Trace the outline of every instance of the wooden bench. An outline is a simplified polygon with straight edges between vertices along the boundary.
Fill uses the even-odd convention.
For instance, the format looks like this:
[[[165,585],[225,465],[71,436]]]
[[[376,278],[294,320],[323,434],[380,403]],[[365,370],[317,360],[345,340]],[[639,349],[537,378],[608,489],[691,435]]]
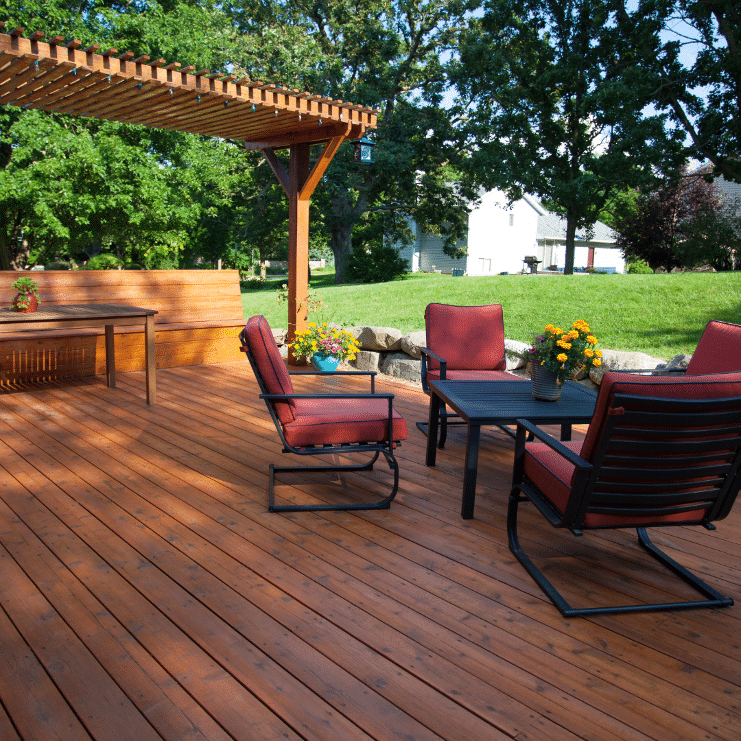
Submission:
[[[16,292],[10,286],[21,275],[29,275],[38,283],[41,306],[100,303],[116,303],[156,310],[155,324],[156,362],[158,368],[215,363],[242,359],[238,334],[245,324],[243,314],[238,270],[194,270],[106,271],[36,271],[29,273],[0,271],[0,304],[9,307]],[[0,385],[105,374],[105,338],[102,328],[46,329],[19,330],[14,327],[0,327]],[[115,332],[116,367],[119,372],[143,370],[145,366],[144,347],[140,330],[120,326]]]

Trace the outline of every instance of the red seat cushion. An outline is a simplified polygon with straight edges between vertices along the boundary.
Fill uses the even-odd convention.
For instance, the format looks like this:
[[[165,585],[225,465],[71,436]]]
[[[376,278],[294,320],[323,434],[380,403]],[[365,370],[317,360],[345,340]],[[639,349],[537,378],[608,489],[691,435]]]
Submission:
[[[734,324],[712,320],[707,325],[687,368],[686,375],[701,375],[715,373],[725,373],[741,371],[741,326]]]
[[[606,419],[606,412],[616,393],[622,394],[671,398],[720,398],[741,396],[741,372],[698,376],[647,376],[613,372],[608,372],[603,377],[593,417],[585,437],[582,457],[590,461],[601,435]]]
[[[294,406],[295,419],[283,425],[285,438],[288,444],[295,447],[304,447],[314,445],[371,442],[381,442],[388,439],[388,399],[297,399]],[[407,422],[393,409],[393,441],[400,441],[407,438]]]
[[[253,316],[248,321],[243,334],[247,342],[251,355],[257,366],[264,387],[267,393],[274,394],[292,394],[294,391],[290,376],[278,349],[277,344],[267,321],[264,316]],[[294,408],[296,403],[292,400],[284,402],[274,402],[274,408],[278,417],[283,424],[289,422],[295,418]]]
[[[521,377],[505,371],[500,370],[496,371],[466,370],[448,370],[446,372],[446,380],[450,380],[467,381],[471,380],[494,381],[499,381],[528,380]],[[439,370],[428,372],[427,377],[428,381],[433,380],[439,380],[440,376]]]
[[[427,348],[447,361],[447,370],[504,370],[506,366],[504,342],[503,312],[500,304],[479,306],[460,306],[432,303],[427,306],[425,313]],[[439,363],[432,358],[428,358],[429,368],[435,370],[439,369]]]

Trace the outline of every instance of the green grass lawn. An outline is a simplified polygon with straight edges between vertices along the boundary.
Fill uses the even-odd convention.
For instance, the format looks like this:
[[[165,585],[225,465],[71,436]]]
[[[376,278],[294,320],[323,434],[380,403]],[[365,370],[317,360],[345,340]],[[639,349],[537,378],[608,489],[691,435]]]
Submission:
[[[741,273],[697,273],[642,275],[585,275],[563,276],[516,275],[484,277],[455,277],[445,275],[416,273],[404,280],[372,285],[332,285],[333,275],[329,272],[312,274],[312,289],[322,296],[326,308],[321,315],[311,315],[310,319],[332,321],[348,327],[362,324],[395,327],[405,332],[424,329],[424,307],[431,302],[465,305],[500,303],[504,310],[505,333],[508,338],[529,342],[549,322],[568,328],[575,319],[586,319],[603,348],[641,351],[666,360],[679,353],[692,353],[708,319],[741,323]],[[243,292],[245,317],[263,313],[273,327],[285,327],[287,323],[287,305],[277,303],[275,290],[284,280],[274,281],[263,289]]]

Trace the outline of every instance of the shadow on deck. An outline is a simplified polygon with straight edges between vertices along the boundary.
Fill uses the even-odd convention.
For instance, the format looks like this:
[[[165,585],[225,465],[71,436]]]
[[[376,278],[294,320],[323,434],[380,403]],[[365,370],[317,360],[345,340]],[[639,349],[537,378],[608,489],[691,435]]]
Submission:
[[[464,436],[454,429],[433,470],[424,466],[424,438],[413,423],[426,417],[427,401],[419,389],[383,380],[378,387],[397,393],[395,406],[409,421],[410,437],[399,450],[401,489],[390,510],[380,512],[268,514],[267,465],[284,457],[247,362],[159,370],[157,407],[145,406],[143,373],[120,374],[115,391],[98,378],[0,392],[0,740],[139,741],[442,739],[453,741],[741,739],[741,515],[738,509],[711,534],[698,530],[655,532],[656,540],[737,602],[726,610],[624,615],[563,620],[506,548],[505,516],[513,443],[495,430],[483,435],[475,520],[463,521],[459,516]],[[576,601],[616,601],[629,588],[640,598],[666,587],[665,574],[641,555],[632,532],[575,537],[555,532],[524,507],[520,535],[548,572]],[[383,487],[390,475],[382,464],[371,475],[321,481],[287,477],[276,494],[286,498],[352,496],[352,486]]]

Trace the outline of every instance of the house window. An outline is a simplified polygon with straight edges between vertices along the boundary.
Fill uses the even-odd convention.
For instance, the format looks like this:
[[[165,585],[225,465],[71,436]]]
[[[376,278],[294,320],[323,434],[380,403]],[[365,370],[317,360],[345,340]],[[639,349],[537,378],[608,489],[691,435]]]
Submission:
[[[514,224],[514,214],[509,214],[509,225],[511,228]]]

